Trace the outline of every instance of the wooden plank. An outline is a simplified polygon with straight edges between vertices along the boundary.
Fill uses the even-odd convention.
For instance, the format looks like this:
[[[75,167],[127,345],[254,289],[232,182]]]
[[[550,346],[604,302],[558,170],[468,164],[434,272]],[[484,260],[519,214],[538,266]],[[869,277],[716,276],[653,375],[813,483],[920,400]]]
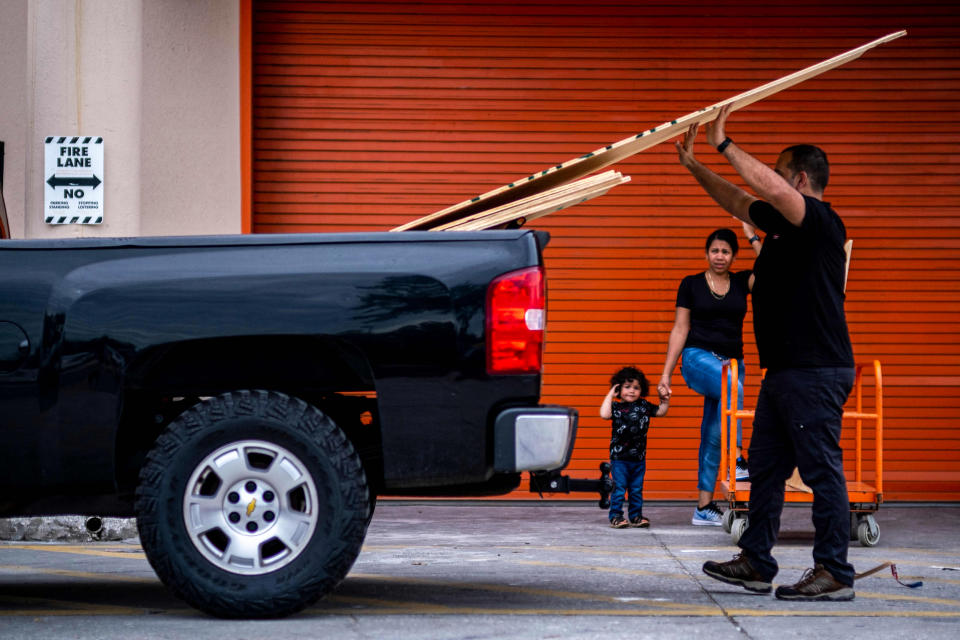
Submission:
[[[432,230],[478,230],[494,228],[515,221],[527,222],[604,194],[615,186],[631,180],[617,172],[610,171],[596,176],[575,181],[518,201],[436,227]]]
[[[613,171],[606,172],[561,185],[553,189],[531,195],[531,196],[468,216],[454,220],[448,223],[435,226],[433,230],[444,230],[460,224],[481,219],[488,216],[519,210],[526,206],[537,206],[550,199],[560,197],[565,197],[576,191],[587,189],[601,182],[615,179],[620,173]]]
[[[514,201],[587,175],[679,135],[694,123],[703,124],[714,120],[721,106],[731,105],[731,110],[737,110],[858,58],[870,49],[906,35],[906,31],[898,31],[791,74],[709,106],[579,157],[520,179],[471,199],[392,229],[396,231],[419,229],[430,229],[440,224]]]

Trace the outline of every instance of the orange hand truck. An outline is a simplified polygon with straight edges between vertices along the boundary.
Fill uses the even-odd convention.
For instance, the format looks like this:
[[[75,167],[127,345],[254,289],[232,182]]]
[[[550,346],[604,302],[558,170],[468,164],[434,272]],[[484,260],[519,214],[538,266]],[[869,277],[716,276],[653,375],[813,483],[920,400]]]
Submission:
[[[875,405],[874,412],[863,412],[863,370],[866,364],[857,364],[854,389],[855,410],[843,410],[843,420],[855,420],[855,466],[853,480],[848,477],[847,485],[851,514],[851,540],[858,539],[862,546],[873,547],[879,540],[879,527],[873,515],[882,503],[883,435],[882,376],[880,361],[873,360]],[[754,417],[754,410],[736,409],[739,403],[738,368],[736,359],[732,359],[722,368],[721,443],[729,443],[728,447],[721,446],[721,460],[719,469],[728,469],[728,479],[720,481],[720,489],[729,506],[723,517],[723,527],[736,544],[748,525],[750,486],[748,481],[736,482],[736,438],[728,438],[738,419]],[[875,448],[874,485],[864,482],[863,455],[863,420],[874,421]],[[813,503],[812,492],[787,485],[785,489],[785,503]],[[729,388],[733,390],[728,399],[728,370],[731,379]]]

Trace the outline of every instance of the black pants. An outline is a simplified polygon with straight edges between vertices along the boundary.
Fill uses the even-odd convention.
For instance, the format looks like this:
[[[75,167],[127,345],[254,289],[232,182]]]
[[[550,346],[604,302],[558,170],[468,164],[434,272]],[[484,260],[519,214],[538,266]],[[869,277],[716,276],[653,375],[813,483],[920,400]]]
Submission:
[[[812,515],[815,532],[813,555],[815,563],[821,564],[842,584],[853,586],[854,567],[847,561],[850,522],[849,503],[840,444],[842,410],[854,383],[854,368],[813,368],[783,370],[767,374],[762,383],[756,409],[748,461],[751,485],[749,525],[738,543],[756,571],[770,581],[778,573],[778,564],[770,553],[778,538],[786,482],[795,467],[799,468],[801,478],[813,491]]]

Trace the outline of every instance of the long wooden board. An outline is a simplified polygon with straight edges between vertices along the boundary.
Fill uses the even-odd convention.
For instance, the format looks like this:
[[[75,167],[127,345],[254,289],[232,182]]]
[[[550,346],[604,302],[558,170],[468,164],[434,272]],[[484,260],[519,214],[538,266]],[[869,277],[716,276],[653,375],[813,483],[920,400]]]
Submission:
[[[502,206],[434,227],[432,230],[478,230],[496,228],[508,223],[521,221],[524,223],[586,201],[604,194],[615,186],[629,182],[630,178],[614,171],[610,171],[559,186],[555,188]]]
[[[906,35],[906,31],[902,30],[885,36],[811,66],[704,108],[581,156],[551,167],[447,208],[397,227],[391,231],[428,229],[553,188],[561,184],[580,178],[679,135],[692,123],[702,124],[712,121],[721,107],[730,104],[732,110],[740,109],[858,58],[868,50]]]
[[[596,174],[560,185],[552,189],[536,193],[530,196],[488,209],[432,227],[432,229],[441,230],[466,222],[482,219],[489,216],[507,211],[515,211],[527,206],[535,206],[542,200],[562,195],[575,190],[589,187],[599,181],[605,180],[620,173],[613,171],[607,171],[600,174]]]
[[[566,183],[545,191],[489,209],[444,223],[432,227],[433,230],[445,230],[468,223],[476,222],[481,223],[486,220],[512,214],[523,216],[525,211],[540,207],[546,201],[570,197],[579,192],[594,188],[599,183],[609,183],[608,189],[630,179],[624,177],[618,172],[610,170]]]

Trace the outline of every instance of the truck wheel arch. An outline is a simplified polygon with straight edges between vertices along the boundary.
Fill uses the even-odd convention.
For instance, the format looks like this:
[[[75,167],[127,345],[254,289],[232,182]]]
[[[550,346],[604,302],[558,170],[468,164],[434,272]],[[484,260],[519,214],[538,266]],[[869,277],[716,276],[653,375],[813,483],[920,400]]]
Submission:
[[[360,408],[352,418],[344,413],[360,405],[356,398],[340,398],[338,392],[365,393],[368,398],[375,396],[372,368],[361,350],[347,341],[334,338],[295,338],[288,336],[254,336],[205,339],[165,344],[143,349],[129,365],[122,390],[123,401],[115,445],[116,480],[119,487],[129,490],[136,486],[138,473],[144,458],[165,426],[202,397],[217,395],[236,389],[270,389],[303,399],[331,416],[354,443],[363,460],[373,487],[379,486],[382,476],[382,454],[379,450],[379,419],[367,428],[358,429],[359,417],[367,408]],[[289,362],[309,363],[309,371],[295,370]],[[371,400],[373,416],[377,415],[375,400]],[[210,362],[216,362],[216,373],[209,370]],[[303,392],[305,380],[311,393]]]

